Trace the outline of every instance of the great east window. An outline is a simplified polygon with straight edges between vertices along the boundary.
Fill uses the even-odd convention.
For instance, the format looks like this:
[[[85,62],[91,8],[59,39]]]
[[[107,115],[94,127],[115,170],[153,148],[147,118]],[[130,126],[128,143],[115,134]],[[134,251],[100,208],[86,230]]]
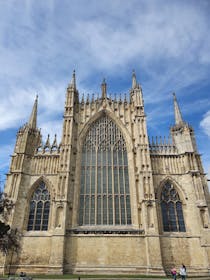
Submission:
[[[161,208],[162,212],[163,230],[167,232],[184,232],[186,231],[185,226],[182,208],[182,203],[180,199],[179,195],[176,189],[171,182],[167,182],[163,187],[161,195]]]
[[[113,121],[108,116],[104,115],[93,123],[87,133],[83,143],[81,165],[81,178],[79,220],[79,225],[127,225],[131,224],[131,216],[130,197],[129,186],[128,163],[126,146],[125,141],[121,132]]]

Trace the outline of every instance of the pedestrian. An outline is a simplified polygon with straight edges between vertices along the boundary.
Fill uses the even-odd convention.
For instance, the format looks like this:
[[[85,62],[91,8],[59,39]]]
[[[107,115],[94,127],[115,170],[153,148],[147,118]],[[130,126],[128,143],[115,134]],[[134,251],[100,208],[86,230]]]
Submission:
[[[173,280],[176,280],[177,272],[177,271],[175,267],[175,265],[171,270],[171,274],[173,278]]]
[[[187,275],[186,271],[186,267],[183,263],[182,266],[180,268],[180,275],[182,280],[185,280],[186,278],[186,273]]]

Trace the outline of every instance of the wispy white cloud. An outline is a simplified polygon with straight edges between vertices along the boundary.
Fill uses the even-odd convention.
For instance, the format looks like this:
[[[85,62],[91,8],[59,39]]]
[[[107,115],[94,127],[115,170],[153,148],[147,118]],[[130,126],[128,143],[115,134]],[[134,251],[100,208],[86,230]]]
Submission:
[[[14,150],[14,147],[15,141],[11,141],[11,138],[10,140],[10,144],[2,145],[0,145],[0,188],[4,189],[2,188],[4,187],[3,185],[6,177],[6,173],[8,172],[9,165],[11,160],[10,154],[11,156]]]
[[[14,147],[15,141],[13,141],[8,144],[2,145],[0,145],[0,159],[1,157],[0,166],[0,170],[4,170],[7,166],[8,168],[9,163],[11,159],[9,155],[13,155],[12,154],[14,150]]]
[[[197,116],[210,108],[205,94],[195,97],[191,91],[193,86],[208,84],[210,69],[210,55],[209,14],[210,8],[209,1],[167,1],[163,0],[149,1],[130,0],[130,1],[113,0],[102,1],[92,0],[88,1],[82,0],[63,1],[53,0],[40,1],[24,0],[17,4],[12,0],[0,2],[0,62],[3,67],[0,68],[0,96],[1,100],[0,111],[0,130],[14,128],[21,125],[28,120],[36,94],[39,94],[39,108],[38,125],[42,128],[43,138],[49,134],[60,134],[65,95],[65,88],[70,80],[72,70],[76,68],[78,75],[78,87],[80,92],[95,92],[99,91],[101,79],[105,76],[113,83],[114,91],[120,87],[124,92],[129,88],[131,71],[134,67],[143,87],[145,103],[148,108],[150,125],[155,128],[167,118],[172,118],[173,110],[171,94],[175,90],[178,96],[186,99],[182,109],[184,113],[192,112]],[[200,124],[202,128],[208,131],[208,116],[206,115]],[[110,83],[110,91],[114,92]]]
[[[203,118],[200,123],[201,128],[203,129],[206,134],[210,137],[210,111],[208,111],[203,117]]]
[[[41,126],[41,131],[43,143],[44,145],[47,139],[48,133],[50,136],[50,143],[52,144],[56,133],[58,145],[61,141],[62,125],[62,120],[58,120],[56,121],[52,121],[44,122],[40,124]]]
[[[20,124],[24,121],[27,122],[29,118],[33,105],[36,95],[38,94],[40,102],[39,105],[39,117],[42,122],[50,118],[54,119],[58,114],[62,112],[64,104],[65,96],[65,89],[58,85],[50,85],[46,86],[42,84],[38,84],[33,88],[12,88],[11,90],[12,94],[5,95],[1,98],[0,115],[3,116],[0,120],[0,130],[4,130],[8,128],[13,128]]]

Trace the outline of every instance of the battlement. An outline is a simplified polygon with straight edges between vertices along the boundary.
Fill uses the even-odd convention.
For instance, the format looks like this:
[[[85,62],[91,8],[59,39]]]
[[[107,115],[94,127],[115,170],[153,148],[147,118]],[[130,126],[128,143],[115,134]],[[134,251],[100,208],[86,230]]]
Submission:
[[[57,138],[56,134],[55,134],[53,143],[51,145],[50,140],[50,136],[49,133],[46,141],[44,145],[42,141],[41,140],[39,146],[37,147],[36,154],[51,154],[60,153],[60,148],[61,144],[58,145],[57,142]]]
[[[178,151],[175,145],[173,144],[171,139],[169,138],[163,137],[163,139],[160,135],[160,137],[154,137],[156,138],[152,137],[151,142],[149,138],[149,143],[150,153],[153,154],[177,154],[178,152]]]

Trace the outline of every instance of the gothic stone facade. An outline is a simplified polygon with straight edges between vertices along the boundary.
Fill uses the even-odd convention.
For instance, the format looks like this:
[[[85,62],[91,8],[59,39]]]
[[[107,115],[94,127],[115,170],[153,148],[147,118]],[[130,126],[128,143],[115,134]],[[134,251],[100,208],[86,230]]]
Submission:
[[[7,179],[5,191],[15,203],[14,210],[10,218],[10,225],[21,232],[21,249],[18,255],[13,252],[2,258],[0,268],[2,272],[18,272],[56,274],[71,273],[86,274],[146,274],[163,275],[168,272],[173,265],[180,266],[183,262],[187,267],[190,275],[209,275],[210,265],[209,193],[200,157],[197,151],[193,129],[183,119],[174,94],[175,123],[170,132],[172,141],[158,139],[149,141],[141,86],[137,83],[135,73],[133,73],[129,100],[108,98],[105,81],[101,84],[102,91],[101,98],[79,101],[79,94],[76,87],[75,72],[71,81],[67,89],[66,96],[61,144],[57,144],[56,138],[51,146],[49,137],[43,146],[40,131],[37,127],[37,98],[34,105],[29,122],[18,131],[16,143]]]

